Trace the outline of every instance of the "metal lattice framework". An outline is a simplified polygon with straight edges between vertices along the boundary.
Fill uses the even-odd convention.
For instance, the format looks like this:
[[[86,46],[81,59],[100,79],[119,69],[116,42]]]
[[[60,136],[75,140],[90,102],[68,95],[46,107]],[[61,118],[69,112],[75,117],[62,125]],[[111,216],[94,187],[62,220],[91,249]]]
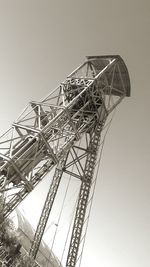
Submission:
[[[76,263],[89,195],[97,157],[101,134],[106,120],[108,116],[122,100],[126,96],[130,96],[130,84],[128,72],[123,60],[120,56],[96,56],[92,57],[87,57],[87,61],[85,62],[66,78],[67,79],[45,98],[39,102],[31,101],[9,130],[0,138],[0,193],[5,195],[4,218],[6,218],[50,171],[56,165],[55,172],[43,209],[40,219],[30,251],[30,256],[35,258],[42,238],[49,215],[52,208],[62,175],[66,173],[75,177],[81,180],[81,184],[79,196],[70,243],[66,265],[66,267],[74,267]],[[80,139],[84,140],[79,146]],[[70,168],[74,165],[74,171]]]

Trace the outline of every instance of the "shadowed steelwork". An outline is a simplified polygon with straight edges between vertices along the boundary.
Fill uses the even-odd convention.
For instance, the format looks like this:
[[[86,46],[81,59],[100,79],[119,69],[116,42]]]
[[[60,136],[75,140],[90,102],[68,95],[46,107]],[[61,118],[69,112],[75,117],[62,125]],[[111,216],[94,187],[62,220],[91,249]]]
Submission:
[[[101,134],[108,116],[122,100],[125,96],[130,96],[130,82],[127,69],[121,57],[117,56],[89,56],[85,62],[68,76],[59,86],[40,102],[34,101],[30,103],[8,131],[0,138],[0,192],[5,194],[4,218],[8,216],[17,206],[35,187],[54,166],[56,166],[55,173],[43,209],[30,251],[30,256],[35,259],[43,235],[50,212],[52,208],[59,185],[63,173],[67,173],[81,181],[81,185],[72,232],[66,265],[68,267],[74,267],[76,264],[87,206],[100,142]],[[76,167],[74,172],[71,168],[72,164]],[[79,140],[86,140],[79,145]],[[78,155],[77,150],[83,151]]]

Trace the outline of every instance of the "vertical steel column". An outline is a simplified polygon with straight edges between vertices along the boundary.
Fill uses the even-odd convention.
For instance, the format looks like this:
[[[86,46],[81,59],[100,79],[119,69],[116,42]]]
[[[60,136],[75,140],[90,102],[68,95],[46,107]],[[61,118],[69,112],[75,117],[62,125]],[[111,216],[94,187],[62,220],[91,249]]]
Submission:
[[[43,209],[41,215],[36,231],[29,253],[29,256],[35,259],[38,252],[38,251],[42,237],[43,237],[44,232],[49,216],[50,213],[53,205],[58,188],[60,183],[63,172],[63,168],[67,159],[67,156],[65,156],[59,163],[55,170],[55,171],[51,185],[47,195]]]
[[[94,174],[94,170],[96,162],[98,149],[99,147],[100,139],[102,128],[101,124],[98,124],[93,132],[90,137],[89,152],[87,156],[86,162],[84,170],[84,177],[81,184],[76,212],[74,222],[71,239],[67,258],[66,267],[75,267],[76,265],[77,259],[80,243],[82,232],[83,227],[86,213],[86,208],[87,208],[90,191],[92,182],[92,179]]]

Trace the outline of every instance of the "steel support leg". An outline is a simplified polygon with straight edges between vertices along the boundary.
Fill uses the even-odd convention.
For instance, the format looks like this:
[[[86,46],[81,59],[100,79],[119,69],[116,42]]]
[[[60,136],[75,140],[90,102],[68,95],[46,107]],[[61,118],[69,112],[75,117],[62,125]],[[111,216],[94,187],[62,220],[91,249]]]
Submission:
[[[86,213],[86,208],[87,208],[90,191],[92,180],[94,173],[94,169],[96,162],[97,155],[102,127],[98,125],[91,136],[90,141],[89,147],[89,151],[90,151],[87,156],[84,172],[84,177],[82,181],[80,189],[78,202],[77,206],[76,211],[74,222],[71,239],[67,258],[66,267],[75,267],[76,265],[77,259],[80,243],[82,232],[83,227]]]
[[[35,259],[38,252],[38,251],[44,232],[49,216],[54,202],[57,191],[60,183],[63,172],[63,167],[66,161],[67,157],[67,156],[63,158],[65,159],[60,160],[60,161],[57,167],[56,167],[52,182],[46,198],[45,202],[41,215],[36,231],[29,253],[29,256]]]

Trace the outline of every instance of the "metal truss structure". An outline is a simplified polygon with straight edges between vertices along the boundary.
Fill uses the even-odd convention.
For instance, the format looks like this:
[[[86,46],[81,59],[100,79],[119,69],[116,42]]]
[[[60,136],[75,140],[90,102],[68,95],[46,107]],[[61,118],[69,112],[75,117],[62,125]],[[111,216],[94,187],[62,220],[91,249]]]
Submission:
[[[55,172],[51,184],[43,209],[30,251],[30,256],[35,258],[45,229],[48,218],[52,208],[59,185],[63,174],[66,173],[76,178],[81,180],[81,185],[72,232],[66,265],[66,267],[75,267],[76,263],[85,216],[91,186],[100,142],[101,134],[108,116],[122,100],[126,96],[130,96],[130,82],[128,72],[124,62],[121,57],[117,56],[89,56],[85,62],[68,76],[59,86],[40,102],[32,101],[25,109],[9,130],[0,138],[0,193],[5,195],[4,216],[3,220],[12,212],[35,187],[54,166],[56,166]]]

